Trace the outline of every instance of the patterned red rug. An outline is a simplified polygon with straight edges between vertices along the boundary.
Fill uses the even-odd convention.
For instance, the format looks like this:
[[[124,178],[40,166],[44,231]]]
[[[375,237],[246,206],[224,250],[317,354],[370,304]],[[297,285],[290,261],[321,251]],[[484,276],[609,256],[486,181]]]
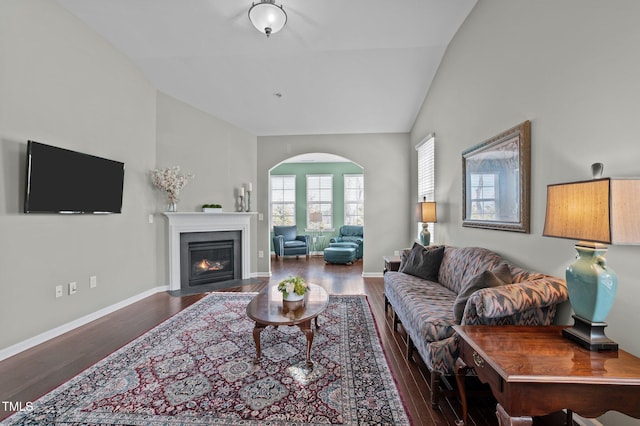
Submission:
[[[315,334],[312,351],[313,370],[305,367],[306,339],[298,327],[269,327],[261,333],[262,357],[259,365],[254,365],[255,349],[252,333],[254,323],[246,317],[246,307],[254,293],[213,293],[150,331],[32,404],[32,410],[17,414],[5,420],[6,425],[269,425],[366,424],[409,425],[409,421],[381,346],[374,319],[365,296],[331,296],[329,306],[319,318],[320,328]]]

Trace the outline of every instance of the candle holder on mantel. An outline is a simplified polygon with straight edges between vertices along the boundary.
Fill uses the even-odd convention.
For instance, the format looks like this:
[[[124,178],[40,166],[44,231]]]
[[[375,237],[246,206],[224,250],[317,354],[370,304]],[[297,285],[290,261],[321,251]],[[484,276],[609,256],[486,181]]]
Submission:
[[[239,212],[243,212],[244,210],[244,196],[242,195],[240,195],[238,196],[239,200],[237,210]]]
[[[246,191],[247,197],[246,212],[250,212],[251,208],[251,190],[248,190]]]

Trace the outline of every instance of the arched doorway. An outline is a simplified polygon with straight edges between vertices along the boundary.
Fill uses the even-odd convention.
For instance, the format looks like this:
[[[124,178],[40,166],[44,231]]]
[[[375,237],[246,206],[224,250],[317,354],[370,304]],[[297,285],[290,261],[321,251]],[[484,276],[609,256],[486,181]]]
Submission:
[[[299,234],[311,235],[312,240],[311,255],[322,255],[323,250],[329,243],[330,239],[336,235],[342,225],[364,225],[364,168],[348,158],[329,153],[315,152],[293,156],[284,160],[270,168],[268,172],[268,218],[270,231],[267,235],[269,239],[270,255],[273,251],[272,239],[274,225],[296,225]]]

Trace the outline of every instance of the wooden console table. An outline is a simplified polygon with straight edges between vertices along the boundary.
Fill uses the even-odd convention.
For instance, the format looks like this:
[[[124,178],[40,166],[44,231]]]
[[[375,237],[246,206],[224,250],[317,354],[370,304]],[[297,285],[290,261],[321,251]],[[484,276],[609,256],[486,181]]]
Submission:
[[[462,423],[467,421],[467,405],[464,378],[469,368],[473,368],[481,381],[489,384],[494,396],[498,402],[496,414],[501,425],[532,425],[532,416],[546,415],[565,409],[589,418],[597,417],[612,409],[636,418],[640,418],[640,359],[622,350],[606,352],[591,352],[563,337],[561,330],[567,326],[453,326],[460,337],[460,350],[456,376],[463,408]]]

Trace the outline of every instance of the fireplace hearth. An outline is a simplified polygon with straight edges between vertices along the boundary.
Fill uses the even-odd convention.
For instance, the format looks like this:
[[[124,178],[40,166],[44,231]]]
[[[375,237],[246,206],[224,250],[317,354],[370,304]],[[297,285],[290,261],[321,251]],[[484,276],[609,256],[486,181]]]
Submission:
[[[239,279],[242,277],[242,262],[241,231],[214,231],[212,232],[199,232],[181,233],[180,238],[180,261],[181,289],[189,289],[199,286]]]

